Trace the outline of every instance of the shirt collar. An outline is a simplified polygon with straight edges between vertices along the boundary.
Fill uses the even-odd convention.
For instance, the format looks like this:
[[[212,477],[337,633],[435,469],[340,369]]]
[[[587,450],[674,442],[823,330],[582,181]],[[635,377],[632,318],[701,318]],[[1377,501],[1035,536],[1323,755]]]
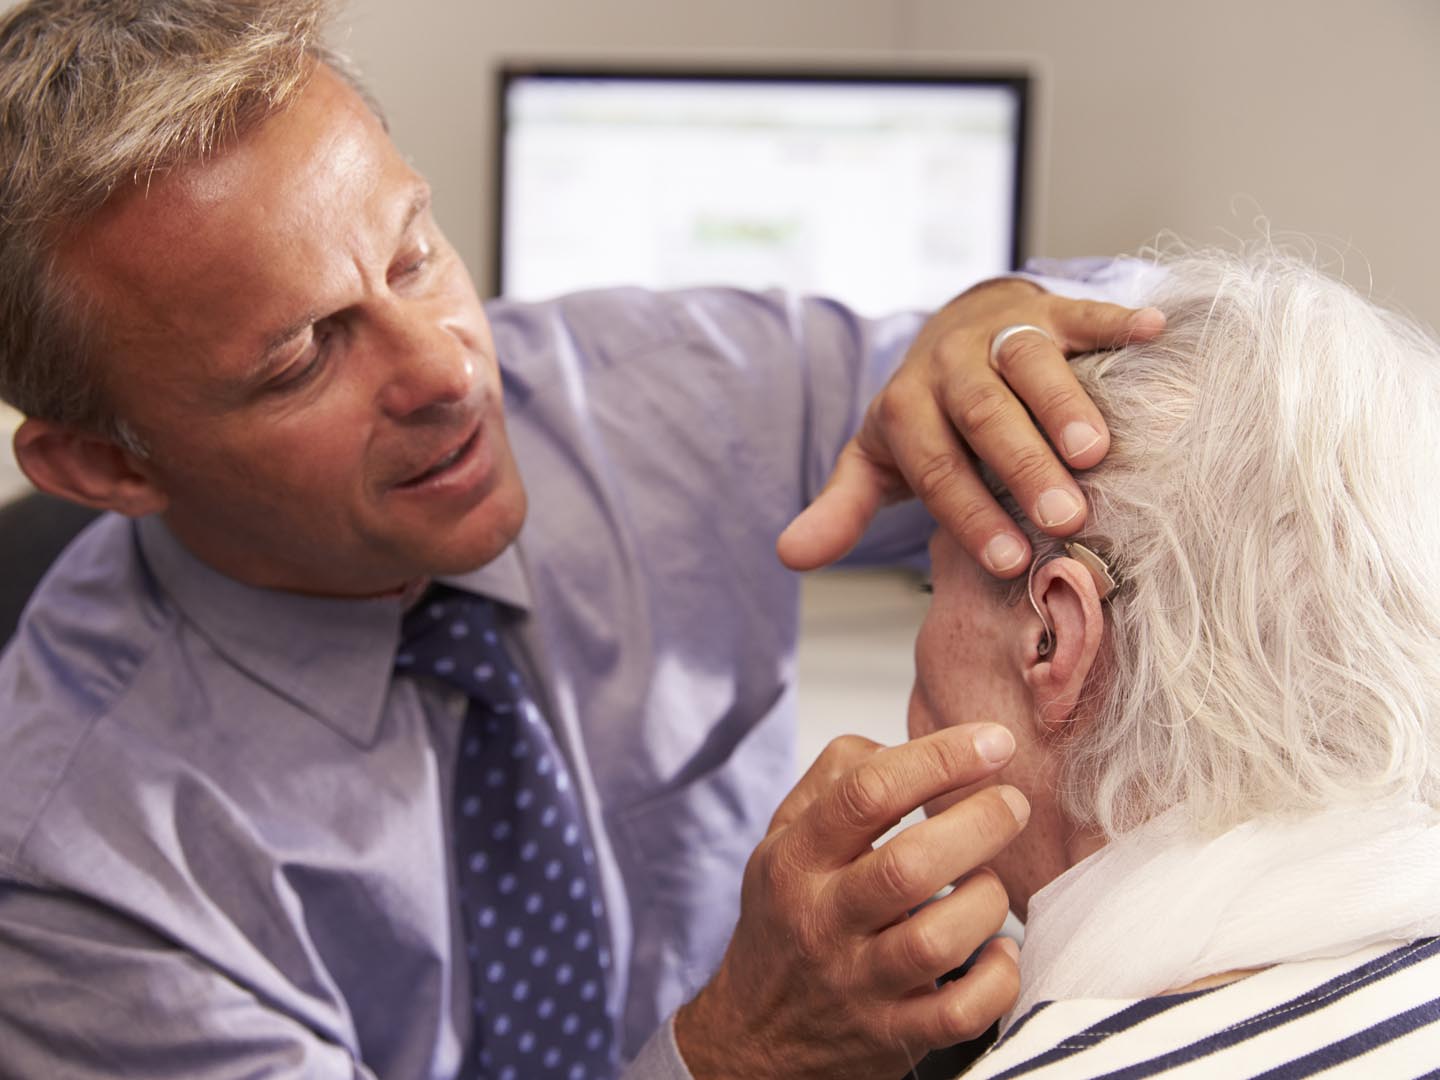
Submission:
[[[183,617],[229,662],[360,746],[370,746],[376,739],[392,675],[393,660],[399,637],[403,605],[397,597],[362,599],[325,598],[253,587],[229,578],[191,554],[157,516],[137,521],[137,534],[146,562]],[[480,570],[442,580],[456,587],[487,595],[526,611],[529,606],[529,591],[522,565],[512,546]]]
[[[473,593],[489,597],[527,614],[531,606],[531,595],[528,577],[518,550],[518,543],[512,543],[498,557],[476,570],[461,575],[438,577],[438,582]]]

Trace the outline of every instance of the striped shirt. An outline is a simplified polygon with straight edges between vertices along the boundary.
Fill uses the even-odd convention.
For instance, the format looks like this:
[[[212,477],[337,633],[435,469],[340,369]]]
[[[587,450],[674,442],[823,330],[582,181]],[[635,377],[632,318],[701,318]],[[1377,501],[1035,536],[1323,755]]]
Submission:
[[[1146,1077],[1243,1078],[1364,1077],[1370,1080],[1440,1076],[1440,938],[1427,938],[1396,948],[1393,942],[1360,950],[1343,957],[1281,964],[1235,982],[1204,990],[1131,1000],[1089,999],[1042,1002],[1018,1019],[992,1049],[964,1074],[964,1080],[1039,1080],[1093,1078],[1124,1080]]]

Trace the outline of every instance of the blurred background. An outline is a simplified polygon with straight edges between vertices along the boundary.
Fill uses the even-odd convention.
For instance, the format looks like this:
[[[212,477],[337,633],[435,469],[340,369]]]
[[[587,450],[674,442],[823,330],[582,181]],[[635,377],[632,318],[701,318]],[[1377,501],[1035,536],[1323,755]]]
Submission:
[[[1440,217],[1434,194],[1440,174],[1440,3],[1430,0],[1215,0],[1202,4],[1140,0],[729,0],[724,3],[640,0],[353,0],[337,22],[335,42],[355,59],[386,110],[397,142],[434,184],[437,215],[486,295],[496,289],[497,67],[503,62],[744,68],[915,69],[1027,74],[1030,79],[1025,254],[1055,256],[1127,253],[1169,234],[1200,244],[1252,241],[1266,234],[1313,250],[1318,262],[1365,292],[1434,328],[1440,325],[1440,294],[1431,265]],[[902,738],[911,638],[924,606],[912,580],[897,574],[822,575],[806,588],[802,758],[808,760],[835,731],[860,730],[886,742]],[[0,498],[24,489],[7,451],[15,415],[0,410]]]

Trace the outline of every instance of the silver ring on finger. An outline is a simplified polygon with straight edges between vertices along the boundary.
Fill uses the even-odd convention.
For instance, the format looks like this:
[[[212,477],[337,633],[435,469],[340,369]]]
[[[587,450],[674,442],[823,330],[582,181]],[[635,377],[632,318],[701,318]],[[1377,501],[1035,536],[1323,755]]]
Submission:
[[[1048,341],[1055,345],[1054,339],[1050,333],[1041,327],[1031,324],[1013,324],[1002,329],[996,334],[991,343],[989,356],[991,367],[997,367],[1001,348],[1009,338],[1024,332],[1034,332],[1040,334]]]

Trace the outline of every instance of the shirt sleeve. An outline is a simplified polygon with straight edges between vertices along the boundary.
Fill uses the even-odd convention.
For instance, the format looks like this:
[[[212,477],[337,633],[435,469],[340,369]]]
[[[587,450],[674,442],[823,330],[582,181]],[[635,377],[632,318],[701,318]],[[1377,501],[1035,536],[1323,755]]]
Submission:
[[[1028,260],[1022,272],[1018,276],[1031,281],[1052,293],[1074,299],[1098,300],[1130,307],[1142,307],[1167,276],[1165,269],[1156,263],[1129,257],[1078,257],[1061,259],[1039,258]]]
[[[791,516],[817,497],[845,444],[860,428],[867,408],[902,362],[930,312],[906,311],[872,318],[833,300],[780,293],[747,294],[731,290],[698,290],[673,294],[691,323],[703,332],[718,353],[735,357],[737,369],[760,370],[767,378],[748,392],[742,385],[735,396],[736,406],[767,420],[751,424],[750,438],[768,444],[777,467],[796,466],[793,504],[787,510]],[[1134,257],[1033,260],[1020,275],[1057,295],[1140,307],[1164,277],[1164,269]],[[924,547],[935,524],[918,499],[909,499],[882,510],[845,563],[878,564],[925,560]]]
[[[792,302],[791,318],[805,380],[802,411],[805,442],[799,511],[820,493],[847,441],[859,430],[869,405],[902,362],[928,313],[912,311],[877,317],[867,317],[833,301],[810,297]],[[934,528],[933,518],[918,499],[909,499],[882,509],[842,565],[881,564],[925,560],[925,547]]]
[[[374,1076],[345,1049],[266,1003],[189,952],[138,923],[76,897],[0,883],[0,1080],[23,1080],[63,1076],[68,1080],[111,1080],[118,1076],[144,1077],[148,1080],[218,1080],[243,1077],[281,1080],[374,1080]]]
[[[820,493],[843,447],[861,425],[867,408],[903,360],[929,313],[915,310],[871,317],[834,300],[775,291],[698,288],[663,292],[622,288],[579,293],[545,302],[493,301],[487,306],[511,400],[523,402],[530,391],[561,383],[580,420],[556,442],[588,454],[597,474],[618,462],[627,479],[640,475],[649,485],[625,512],[632,517],[661,517],[687,504],[685,493],[664,482],[683,476],[690,485],[709,484],[709,507],[747,521],[764,539],[763,558],[773,559],[773,542],[785,525]],[[1023,275],[1058,294],[1127,302],[1146,266],[1133,260],[1076,260],[1035,264]],[[923,506],[913,498],[883,509],[846,562],[883,565],[921,556],[935,524]]]
[[[899,364],[925,317],[916,311],[870,319],[835,301],[786,293],[707,287],[662,292],[616,287],[539,302],[495,301],[487,304],[513,418],[579,461],[606,490],[624,488],[622,516],[649,525],[674,518],[674,529],[694,531],[696,521],[719,513],[747,533],[745,549],[774,562],[773,543],[785,525],[819,493],[846,441],[859,427],[867,406]],[[922,550],[930,532],[929,519],[908,506],[884,513],[851,559],[878,564]],[[536,478],[571,465],[522,442],[516,446]]]

